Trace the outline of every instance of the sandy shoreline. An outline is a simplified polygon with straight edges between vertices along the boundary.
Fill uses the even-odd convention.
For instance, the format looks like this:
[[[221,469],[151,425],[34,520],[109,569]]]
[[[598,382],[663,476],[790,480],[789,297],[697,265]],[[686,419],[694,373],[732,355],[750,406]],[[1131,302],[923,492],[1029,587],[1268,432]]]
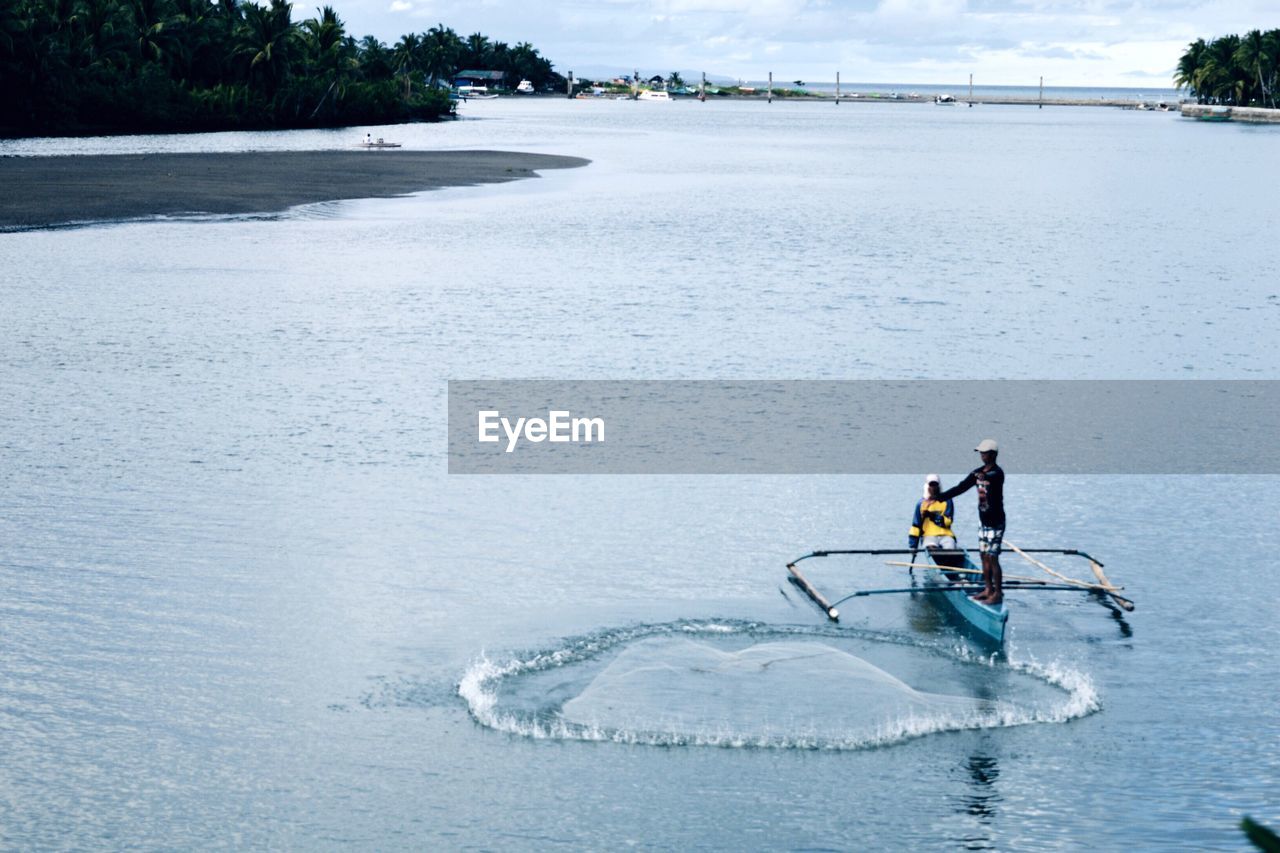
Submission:
[[[272,213],[300,204],[347,199],[397,196],[429,189],[509,181],[536,176],[534,170],[576,168],[590,161],[574,157],[498,151],[356,151],[328,151],[58,156],[50,157],[0,157],[0,184],[7,189],[0,197],[0,230],[17,230],[73,223],[111,221],[162,215]]]

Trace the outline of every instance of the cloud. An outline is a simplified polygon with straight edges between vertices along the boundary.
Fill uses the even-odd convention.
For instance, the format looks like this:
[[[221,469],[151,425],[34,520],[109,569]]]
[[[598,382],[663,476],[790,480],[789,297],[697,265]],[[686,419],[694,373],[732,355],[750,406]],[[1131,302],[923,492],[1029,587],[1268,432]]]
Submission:
[[[906,19],[918,22],[941,19],[953,19],[967,11],[967,0],[882,0],[876,10],[877,16],[889,20]]]
[[[710,74],[760,80],[770,71],[786,79],[832,80],[838,68],[845,80],[912,82],[965,79],[970,71],[991,83],[1019,83],[1043,74],[1056,82],[1169,84],[1164,74],[1192,39],[1264,25],[1259,0],[870,0],[562,0],[551,6],[522,0],[336,0],[354,35],[370,32],[391,42],[406,30],[406,12],[419,30],[439,21],[463,34],[479,31],[504,42],[530,41],[561,70],[591,66],[681,68],[705,68]],[[1142,68],[1163,70],[1141,77],[1131,72]]]
[[[1072,47],[1060,45],[1023,45],[1018,49],[1022,56],[1030,58],[1035,58],[1077,60],[1105,60],[1109,57],[1099,51],[1081,47]]]
[[[667,0],[667,2],[653,3],[654,7],[660,7],[672,15],[710,14],[724,14],[742,17],[775,17],[798,14],[808,5],[805,0]]]

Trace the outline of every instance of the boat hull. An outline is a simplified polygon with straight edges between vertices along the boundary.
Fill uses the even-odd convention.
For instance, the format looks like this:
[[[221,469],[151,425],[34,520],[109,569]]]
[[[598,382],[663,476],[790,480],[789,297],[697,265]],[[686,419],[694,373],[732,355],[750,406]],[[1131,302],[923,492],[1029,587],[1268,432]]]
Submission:
[[[944,602],[946,606],[970,632],[997,645],[1003,644],[1009,611],[1004,603],[994,606],[974,601],[966,591],[938,589],[933,591],[932,596]],[[980,575],[929,571],[924,581],[925,588],[964,583],[981,586]],[[930,551],[930,556],[935,565],[962,568],[974,571],[981,571],[969,559],[966,553],[937,554]]]

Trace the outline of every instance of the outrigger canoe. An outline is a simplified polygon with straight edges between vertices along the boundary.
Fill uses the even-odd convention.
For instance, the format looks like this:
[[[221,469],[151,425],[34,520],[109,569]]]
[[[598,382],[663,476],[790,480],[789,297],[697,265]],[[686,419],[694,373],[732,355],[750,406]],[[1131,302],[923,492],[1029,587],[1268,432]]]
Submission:
[[[1102,572],[1103,564],[1086,553],[1075,549],[1021,549],[1006,540],[1006,547],[1049,575],[1053,581],[1004,573],[1005,602],[994,606],[975,601],[971,596],[982,590],[981,571],[970,558],[967,549],[928,552],[930,563],[916,562],[917,550],[888,549],[814,551],[787,564],[791,580],[833,621],[840,619],[837,605],[857,597],[888,594],[921,593],[942,604],[968,632],[995,645],[1003,645],[1009,616],[1008,593],[1015,591],[1069,591],[1090,593],[1127,611],[1135,609],[1132,601],[1118,594],[1123,588],[1112,584]],[[911,555],[911,560],[906,562],[888,561],[887,565],[910,569],[913,583],[911,587],[857,590],[831,603],[797,568],[796,564],[807,559],[834,555]],[[1092,583],[1066,577],[1030,555],[1034,553],[1076,556],[1087,560],[1098,582]],[[924,572],[922,584],[915,584],[916,570]]]
[[[949,606],[964,624],[995,644],[1003,644],[1009,612],[1006,604],[991,605],[976,601],[970,596],[981,590],[981,584],[974,585],[975,579],[981,581],[981,569],[975,565],[964,551],[947,552],[930,550],[929,555],[937,566],[954,568],[959,571],[925,571],[924,588],[936,591],[937,596]]]

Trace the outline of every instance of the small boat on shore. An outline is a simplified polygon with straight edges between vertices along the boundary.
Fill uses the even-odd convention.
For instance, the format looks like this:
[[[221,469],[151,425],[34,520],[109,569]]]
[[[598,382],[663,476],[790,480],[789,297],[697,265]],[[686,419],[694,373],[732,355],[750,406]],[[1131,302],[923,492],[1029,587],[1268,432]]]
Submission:
[[[673,100],[668,92],[661,90],[641,90],[635,100],[642,101],[665,101],[669,102]]]
[[[368,149],[387,149],[402,148],[401,143],[387,142],[381,137],[375,140],[368,136],[364,141],[358,143],[353,147]]]
[[[1231,120],[1232,112],[1232,108],[1228,106],[1213,106],[1204,112],[1196,116],[1197,120],[1212,122],[1225,122]]]
[[[522,79],[517,86],[515,91],[519,94],[534,94],[535,90],[533,84],[528,79]]]
[[[787,564],[790,580],[818,605],[831,621],[839,621],[838,605],[854,598],[892,594],[923,594],[942,605],[962,630],[979,641],[996,646],[1003,646],[1010,610],[1007,601],[1009,593],[1028,591],[1067,591],[1091,593],[1107,604],[1113,604],[1125,611],[1133,611],[1134,602],[1118,594],[1123,588],[1112,584],[1102,572],[1103,564],[1084,552],[1074,549],[1022,549],[1006,541],[1008,549],[1048,575],[1049,580],[1005,573],[1003,588],[1006,600],[996,605],[976,601],[971,597],[982,590],[982,570],[970,560],[969,549],[928,551],[929,563],[916,562],[918,550],[886,549],[813,551]],[[831,603],[797,568],[796,564],[807,559],[835,555],[910,555],[910,561],[889,561],[885,565],[909,569],[912,586],[857,590]],[[1096,582],[1073,579],[1054,570],[1032,554],[1055,554],[1080,557],[1088,561]],[[916,583],[915,571],[924,572],[921,583]]]
[[[956,99],[951,94],[940,94],[935,96],[934,101],[935,105],[956,105],[957,103]]]
[[[495,93],[489,93],[487,86],[459,86],[455,94],[463,100],[489,100],[496,99],[500,96]]]

